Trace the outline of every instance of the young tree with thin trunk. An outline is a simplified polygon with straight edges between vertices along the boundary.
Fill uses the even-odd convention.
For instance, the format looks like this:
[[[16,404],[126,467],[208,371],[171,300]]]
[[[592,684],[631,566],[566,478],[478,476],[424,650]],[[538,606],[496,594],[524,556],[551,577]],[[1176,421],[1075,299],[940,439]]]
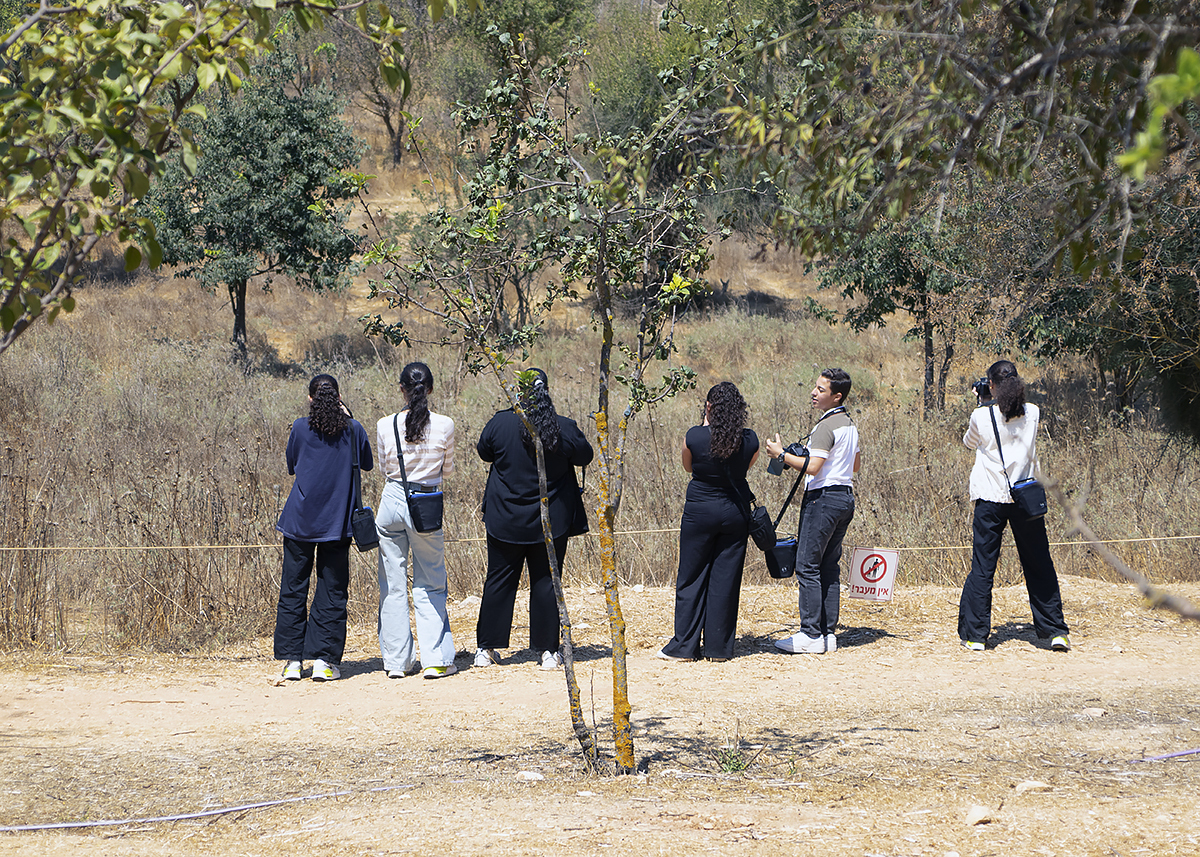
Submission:
[[[508,369],[535,354],[541,326],[549,311],[562,301],[577,299],[580,285],[594,298],[599,372],[595,421],[600,505],[596,522],[601,546],[601,568],[612,642],[614,769],[625,774],[636,770],[630,713],[624,617],[620,606],[615,529],[624,487],[625,448],[629,423],[639,412],[693,384],[694,372],[675,363],[673,328],[676,312],[704,287],[699,277],[708,266],[711,231],[700,210],[701,199],[717,187],[717,175],[703,169],[694,154],[711,128],[698,98],[671,101],[654,130],[621,136],[586,134],[567,86],[582,54],[573,52],[555,61],[548,74],[538,75],[511,39],[507,74],[492,84],[482,104],[460,107],[461,135],[478,140],[483,153],[477,173],[464,187],[465,206],[432,214],[423,240],[407,248],[387,242],[374,246],[366,261],[385,270],[375,289],[396,309],[414,309],[442,320],[449,331],[441,342],[463,348],[473,369],[493,371],[504,385]],[[526,325],[499,325],[506,285],[518,275],[533,275],[543,290]],[[567,679],[574,729],[590,765],[599,763],[599,750],[583,721],[570,656]],[[409,336],[401,318],[376,316],[367,329],[399,341]],[[641,193],[635,192],[636,177],[651,173],[666,177]],[[570,619],[562,602],[564,639],[570,648]],[[624,405],[614,403],[618,389],[625,389]],[[714,100],[724,87],[716,86],[706,95]]]

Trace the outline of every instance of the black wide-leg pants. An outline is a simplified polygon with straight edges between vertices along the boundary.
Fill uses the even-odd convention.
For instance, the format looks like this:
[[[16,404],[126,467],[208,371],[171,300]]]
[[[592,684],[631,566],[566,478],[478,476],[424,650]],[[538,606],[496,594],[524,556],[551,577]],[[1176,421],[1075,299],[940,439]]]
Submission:
[[[1027,519],[1015,503],[999,503],[982,499],[976,501],[974,512],[972,566],[961,593],[958,632],[961,640],[986,643],[991,630],[992,591],[1005,525],[1011,526],[1026,585],[1036,634],[1042,639],[1068,634],[1056,572],[1050,553],[1044,518]]]
[[[560,622],[547,550],[544,542],[521,544],[504,542],[488,534],[487,538],[488,568],[484,584],[476,633],[477,647],[485,649],[509,649],[515,599],[523,567],[528,567],[530,592],[529,614],[530,632],[530,648],[535,652],[558,652],[560,643]],[[561,574],[569,536],[563,535],[553,541]]]
[[[675,603],[674,636],[663,648],[664,653],[673,657],[694,659],[701,657],[728,659],[733,655],[742,579],[747,546],[748,528],[745,517],[732,502],[721,500],[686,501],[680,525],[680,554]]]
[[[274,658],[281,660],[321,659],[333,665],[341,664],[347,633],[347,605],[349,581],[349,539],[333,542],[301,542],[285,537],[283,544],[283,560],[274,639]],[[310,577],[315,566],[317,573],[317,581],[310,612],[306,609]]]

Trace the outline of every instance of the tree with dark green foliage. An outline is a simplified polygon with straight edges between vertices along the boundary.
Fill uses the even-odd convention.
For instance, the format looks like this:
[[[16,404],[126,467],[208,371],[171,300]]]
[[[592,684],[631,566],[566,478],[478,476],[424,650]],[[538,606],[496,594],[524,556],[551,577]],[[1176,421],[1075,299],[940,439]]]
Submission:
[[[337,204],[354,196],[357,185],[345,172],[356,166],[361,150],[340,117],[341,101],[324,85],[295,89],[296,57],[281,51],[260,65],[236,94],[224,88],[207,101],[207,118],[195,122],[194,135],[204,154],[192,176],[178,164],[169,168],[144,199],[144,209],[154,223],[164,262],[177,266],[176,277],[196,277],[206,290],[228,289],[234,318],[232,341],[243,359],[246,355],[246,300],[249,281],[260,277],[264,291],[270,289],[273,276],[284,275],[315,291],[343,287],[356,244],[345,226],[349,206]]]
[[[16,13],[0,41],[0,218],[4,228],[0,257],[0,354],[40,318],[48,321],[74,308],[73,287],[85,262],[106,236],[124,243],[128,271],[147,261],[153,268],[162,256],[150,222],[137,214],[137,204],[170,159],[181,158],[184,170],[194,169],[198,151],[184,120],[196,110],[194,99],[217,84],[236,86],[249,61],[270,43],[276,10],[290,10],[301,29],[319,28],[332,17],[354,14],[365,7],[340,9],[324,0],[209,0],[195,5],[155,0],[94,0],[85,4],[6,4],[4,10]],[[394,20],[382,15],[374,25],[359,13],[355,24],[371,39],[390,48],[381,53],[381,71],[392,86],[407,86]],[[430,0],[433,18],[455,5],[454,0]]]
[[[870,234],[820,267],[820,288],[835,288],[855,303],[846,310],[842,320],[857,332],[874,325],[882,327],[899,312],[907,313],[914,323],[905,335],[922,342],[924,411],[926,419],[935,411],[944,411],[946,385],[958,342],[960,326],[971,316],[969,299],[956,243],[948,239],[946,233],[935,234],[925,220],[881,223]]]

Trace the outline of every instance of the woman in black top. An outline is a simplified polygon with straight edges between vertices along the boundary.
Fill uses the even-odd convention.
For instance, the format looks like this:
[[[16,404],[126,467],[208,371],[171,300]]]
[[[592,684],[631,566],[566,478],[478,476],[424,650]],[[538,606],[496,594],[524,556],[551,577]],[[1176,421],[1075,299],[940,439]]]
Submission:
[[[478,648],[474,664],[480,668],[500,662],[495,650],[509,648],[515,597],[523,566],[528,566],[530,591],[530,649],[540,654],[541,669],[554,669],[562,663],[559,651],[559,619],[540,515],[540,488],[533,440],[520,417],[510,408],[496,413],[485,427],[476,448],[482,460],[492,463],[485,489],[483,513],[487,536],[488,564],[476,633]],[[549,395],[546,374],[537,368],[536,377],[521,406],[537,430],[544,449],[551,528],[560,572],[569,536],[587,532],[587,521],[574,466],[586,466],[593,458],[593,449],[573,420],[557,415]]]
[[[711,388],[706,399],[704,423],[688,430],[682,452],[683,469],[691,473],[680,529],[680,554],[675,607],[675,635],[657,654],[666,660],[694,660],[703,655],[711,660],[727,660],[733,653],[740,593],[748,535],[748,523],[737,496],[750,497],[746,474],[758,456],[759,442],[756,434],[745,426],[748,406],[735,385],[725,381]]]

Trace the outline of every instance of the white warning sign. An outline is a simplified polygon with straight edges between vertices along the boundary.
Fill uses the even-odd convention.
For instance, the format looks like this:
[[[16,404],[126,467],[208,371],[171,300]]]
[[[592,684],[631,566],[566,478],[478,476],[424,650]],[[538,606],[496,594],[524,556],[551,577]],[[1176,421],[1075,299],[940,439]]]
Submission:
[[[855,548],[850,568],[849,597],[862,600],[875,601],[891,601],[894,589],[894,583],[898,560],[898,552],[894,550],[875,548]]]

